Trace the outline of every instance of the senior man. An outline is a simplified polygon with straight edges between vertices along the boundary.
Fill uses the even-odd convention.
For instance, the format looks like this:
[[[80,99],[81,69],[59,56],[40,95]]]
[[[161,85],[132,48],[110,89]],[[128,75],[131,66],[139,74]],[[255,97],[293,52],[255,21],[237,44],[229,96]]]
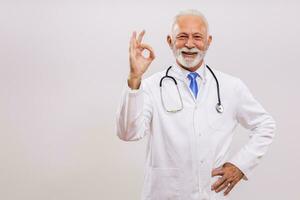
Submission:
[[[252,171],[266,152],[273,139],[275,127],[275,122],[262,106],[252,95],[247,87],[240,79],[219,71],[206,65],[204,61],[205,54],[212,41],[207,21],[203,15],[197,10],[187,10],[179,13],[175,18],[172,28],[171,34],[167,36],[167,41],[175,57],[175,62],[167,69],[157,73],[145,79],[141,78],[155,57],[152,47],[141,42],[146,31],[142,31],[137,37],[136,31],[132,34],[129,51],[130,71],[117,115],[117,133],[120,139],[127,141],[138,141],[148,134],[148,142],[146,156],[144,183],[142,194],[142,200],[195,200],[228,199],[228,194],[241,179],[247,180],[250,176]],[[229,158],[228,152],[233,136],[233,132],[238,123],[251,131],[250,139],[236,154]],[[144,50],[149,50],[149,56],[142,55]]]

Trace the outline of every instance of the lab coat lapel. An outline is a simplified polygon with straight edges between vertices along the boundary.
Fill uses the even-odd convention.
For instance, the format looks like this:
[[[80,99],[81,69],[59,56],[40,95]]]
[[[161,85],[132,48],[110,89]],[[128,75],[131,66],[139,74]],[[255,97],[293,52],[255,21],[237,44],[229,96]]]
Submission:
[[[202,103],[207,97],[209,91],[210,93],[212,89],[211,90],[212,78],[213,78],[212,75],[206,67],[206,65],[203,73],[203,78],[200,85],[199,86],[199,90],[197,100],[197,104],[198,104]]]

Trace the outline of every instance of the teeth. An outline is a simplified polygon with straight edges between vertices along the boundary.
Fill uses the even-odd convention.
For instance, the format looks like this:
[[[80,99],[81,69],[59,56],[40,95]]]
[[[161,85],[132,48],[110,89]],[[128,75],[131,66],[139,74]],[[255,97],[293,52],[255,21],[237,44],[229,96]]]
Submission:
[[[196,54],[198,53],[196,52],[183,52],[183,53],[191,55]]]

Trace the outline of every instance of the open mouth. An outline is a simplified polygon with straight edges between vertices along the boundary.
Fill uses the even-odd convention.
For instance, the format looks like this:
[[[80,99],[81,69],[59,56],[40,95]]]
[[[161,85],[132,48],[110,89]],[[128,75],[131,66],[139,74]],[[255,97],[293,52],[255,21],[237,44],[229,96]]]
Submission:
[[[182,54],[187,57],[193,57],[197,55],[197,52],[188,52],[182,51]]]

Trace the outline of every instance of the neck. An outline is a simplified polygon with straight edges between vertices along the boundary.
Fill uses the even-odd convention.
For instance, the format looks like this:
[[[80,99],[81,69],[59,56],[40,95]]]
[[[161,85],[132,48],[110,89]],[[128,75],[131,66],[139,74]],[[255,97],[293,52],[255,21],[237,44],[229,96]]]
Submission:
[[[177,61],[179,60],[176,60],[177,64],[184,69],[187,70],[191,72],[195,72],[202,64],[203,62],[203,58],[196,66],[188,68],[183,66],[182,64]]]

